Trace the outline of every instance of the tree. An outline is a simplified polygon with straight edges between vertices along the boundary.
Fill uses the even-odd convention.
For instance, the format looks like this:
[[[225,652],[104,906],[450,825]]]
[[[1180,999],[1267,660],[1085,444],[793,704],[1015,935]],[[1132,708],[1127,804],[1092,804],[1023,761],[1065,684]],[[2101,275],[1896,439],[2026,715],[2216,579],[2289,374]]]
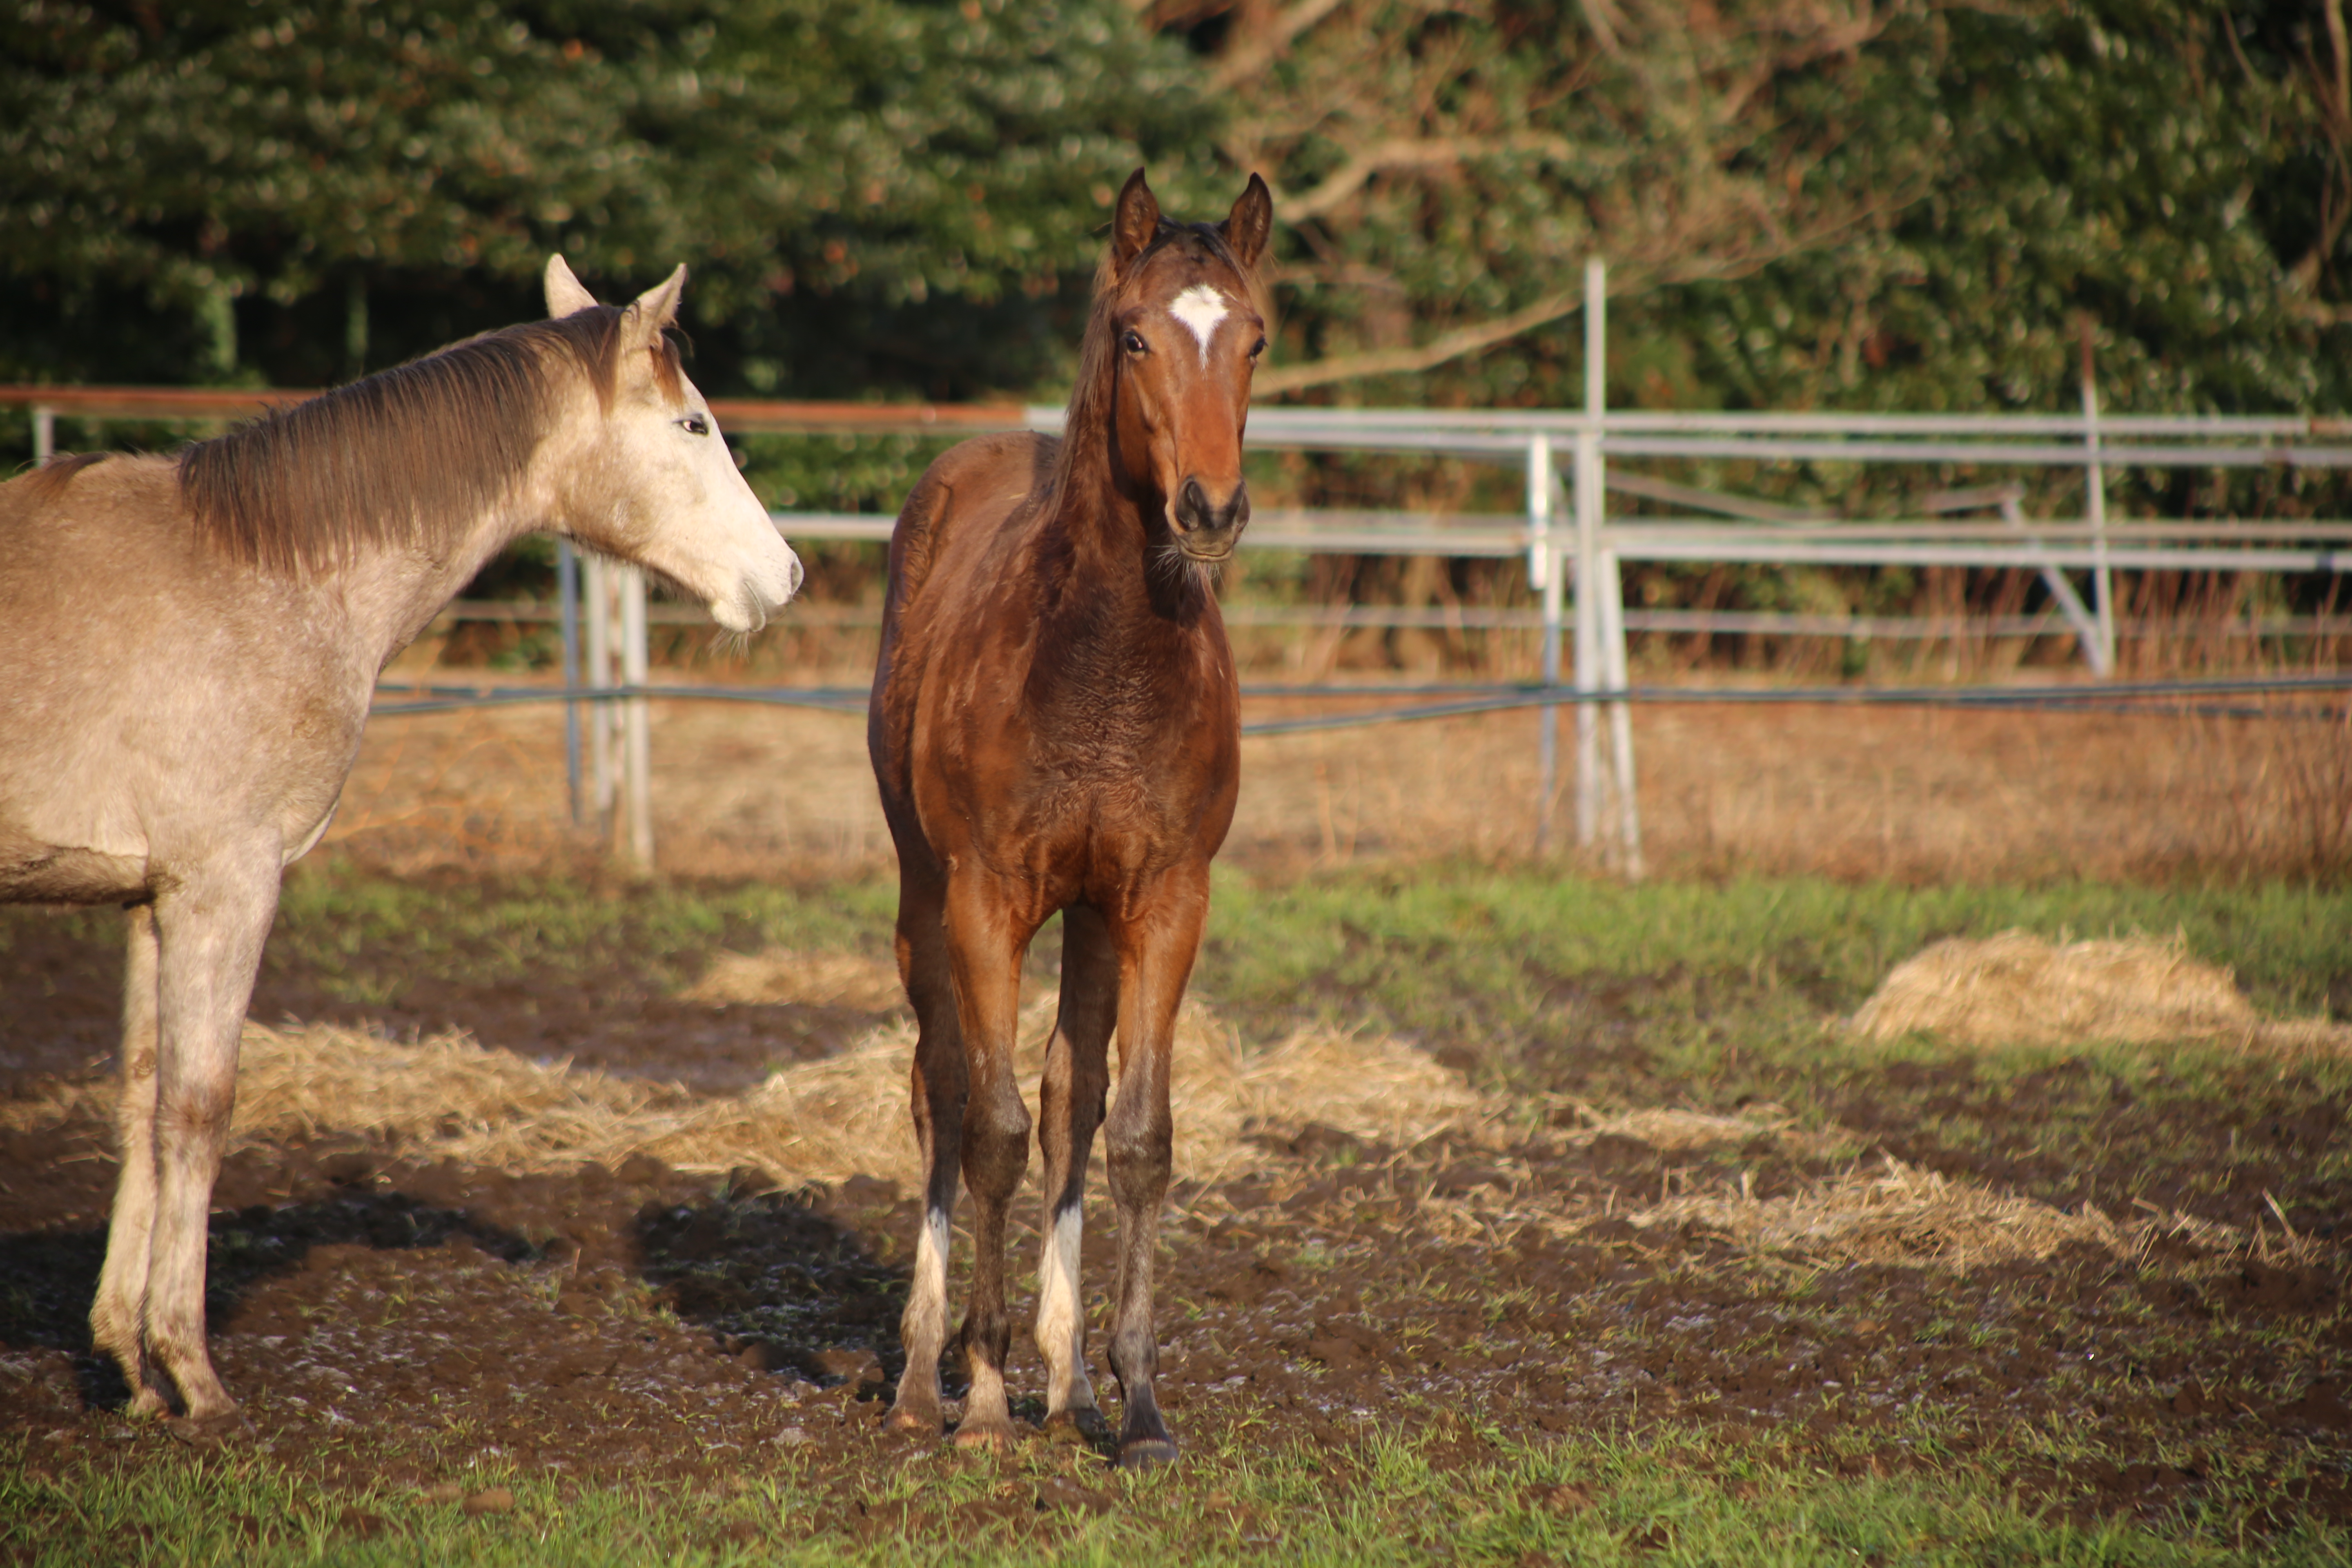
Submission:
[[[1720,8],[1652,0],[1588,0],[1580,7],[1525,5],[1515,0],[1296,0],[1287,7],[1215,7],[1211,84],[1233,96],[1222,147],[1235,166],[1263,169],[1276,184],[1277,211],[1297,237],[1286,275],[1300,353],[1261,378],[1267,391],[1295,390],[1366,375],[1411,375],[1528,332],[1579,309],[1583,257],[1605,255],[1622,292],[1748,274],[1776,258],[1812,252],[1916,197],[1937,144],[1932,125],[1865,125],[1841,107],[1872,98],[1885,64],[1872,46],[1908,1],[1739,0]],[[1519,388],[1508,376],[1463,394],[1512,398]],[[1205,17],[1195,12],[1164,16],[1202,35]]]
[[[308,4],[78,5],[32,0],[0,16],[0,260],[8,283],[0,374],[186,380],[261,374],[283,382],[320,381],[530,312],[532,279],[551,249],[624,287],[685,259],[695,266],[697,323],[716,328],[726,369],[752,376],[793,345],[759,318],[815,297],[804,318],[1043,298],[1089,262],[1104,194],[1139,159],[1181,163],[1201,125],[1181,50],[1148,40],[1117,5],[1080,0],[1048,7],[985,3],[647,0],[597,5],[489,0],[314,0]],[[770,363],[771,385],[798,378]]]

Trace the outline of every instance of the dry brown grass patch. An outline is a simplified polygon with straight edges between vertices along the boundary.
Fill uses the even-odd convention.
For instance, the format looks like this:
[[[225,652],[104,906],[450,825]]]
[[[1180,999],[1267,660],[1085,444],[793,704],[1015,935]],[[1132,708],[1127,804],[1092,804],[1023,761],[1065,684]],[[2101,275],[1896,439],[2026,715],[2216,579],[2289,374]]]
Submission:
[[[2208,1269],[2250,1255],[2270,1262],[2307,1260],[2315,1252],[2310,1241],[2283,1228],[2276,1237],[2170,1211],[2152,1211],[2120,1224],[2091,1204],[2069,1213],[2030,1199],[1926,1170],[1887,1156],[1874,1172],[1857,1169],[1781,1197],[1759,1200],[1743,1188],[1675,1195],[1628,1216],[1637,1226],[1693,1226],[1721,1237],[1747,1252],[1789,1256],[1821,1266],[1848,1262],[1938,1267],[1962,1271],[2004,1263],[2043,1260],[2068,1246],[2085,1246],[2117,1258],[2137,1259],[2159,1240],[2171,1239],[2204,1254]]]
[[[612,1167],[640,1152],[692,1173],[755,1169],[779,1184],[836,1183],[861,1173],[912,1184],[918,1172],[907,1107],[913,1026],[903,1020],[877,1029],[836,1058],[789,1067],[744,1094],[702,1099],[680,1089],[564,1065],[542,1066],[456,1035],[405,1043],[330,1025],[281,1030],[248,1024],[244,1037],[233,1146],[265,1147],[339,1133],[396,1144],[405,1155],[518,1171],[565,1171],[593,1161]],[[1498,1114],[1498,1108],[1423,1055],[1392,1040],[1334,1030],[1307,1030],[1263,1051],[1249,1051],[1205,1009],[1189,1005],[1180,1022],[1172,1086],[1178,1175],[1215,1182],[1265,1160],[1247,1135],[1258,1126],[1319,1121],[1367,1140],[1402,1145]],[[58,1082],[36,1096],[0,1103],[0,1127],[14,1131],[110,1117],[116,1089],[112,1082]],[[1047,997],[1025,1010],[1015,1065],[1033,1105],[1054,1010]]]
[[[2341,1050],[2352,1047],[2352,1032],[2321,1021],[2281,1022],[2265,1019],[2238,989],[2231,972],[2193,959],[2179,935],[2166,942],[2142,938],[2053,943],[2014,929],[1987,939],[1950,939],[1935,944],[1896,967],[1850,1022],[1854,1033],[1883,1041],[1919,1032],[1967,1046],[2071,1046],[2095,1040],[2143,1044],[2190,1041],[2222,1041],[2288,1050]]]

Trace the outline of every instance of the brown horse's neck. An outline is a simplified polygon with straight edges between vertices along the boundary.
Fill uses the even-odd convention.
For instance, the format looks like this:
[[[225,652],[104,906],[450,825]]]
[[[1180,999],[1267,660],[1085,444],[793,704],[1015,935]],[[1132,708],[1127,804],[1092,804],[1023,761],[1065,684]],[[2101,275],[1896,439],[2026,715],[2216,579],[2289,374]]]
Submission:
[[[1092,619],[1115,604],[1184,632],[1193,629],[1214,601],[1208,578],[1175,550],[1165,523],[1166,497],[1121,480],[1107,428],[1085,412],[1074,399],[1063,448],[1055,466],[1047,526],[1049,536],[1066,542],[1069,590],[1061,598],[1062,606]]]

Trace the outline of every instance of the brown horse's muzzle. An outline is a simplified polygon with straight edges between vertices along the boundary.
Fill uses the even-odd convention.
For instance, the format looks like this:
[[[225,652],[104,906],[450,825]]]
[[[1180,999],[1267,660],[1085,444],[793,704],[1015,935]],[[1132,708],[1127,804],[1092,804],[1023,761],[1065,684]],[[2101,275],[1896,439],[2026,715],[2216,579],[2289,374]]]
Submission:
[[[1250,509],[1245,482],[1238,481],[1223,503],[1214,502],[1198,477],[1188,477],[1181,488],[1172,510],[1177,544],[1188,557],[1203,562],[1222,562],[1231,556],[1249,520]]]

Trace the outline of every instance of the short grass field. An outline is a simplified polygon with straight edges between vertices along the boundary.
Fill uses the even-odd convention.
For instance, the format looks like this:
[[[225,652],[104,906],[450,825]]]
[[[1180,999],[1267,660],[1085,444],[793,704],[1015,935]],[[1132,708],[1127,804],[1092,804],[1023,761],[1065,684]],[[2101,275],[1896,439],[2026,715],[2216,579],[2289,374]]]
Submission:
[[[480,1171],[436,1152],[445,1130],[277,1131],[232,1155],[214,1237],[215,1355],[255,1420],[250,1441],[203,1453],[123,1421],[81,1331],[112,1172],[83,1086],[103,1074],[118,960],[110,915],[0,910],[0,1561],[17,1563],[1168,1562],[1820,1563],[2352,1562],[2351,1055],[2321,1031],[2292,1050],[2243,1039],[1963,1046],[1927,1035],[1868,1043],[1841,1026],[1897,963],[1946,936],[2148,937],[2228,969],[2263,1014],[2311,1020],[2352,1010],[2352,894],[2294,885],[1901,887],[1774,878],[1626,886],[1537,868],[1440,864],[1259,881],[1224,872],[1195,988],[1244,1063],[1307,1036],[1412,1052],[1486,1108],[1482,1131],[1388,1137],[1304,1103],[1255,1112],[1242,1164],[1178,1185],[1162,1264],[1163,1393],[1187,1451],[1172,1469],[1130,1477],[1041,1437],[1002,1461],[880,1436],[914,1208],[890,1182],[861,1176],[809,1186],[662,1165]],[[679,1115],[901,1027],[884,1013],[824,1000],[713,1006],[688,994],[726,952],[887,956],[888,884],[394,880],[328,862],[290,877],[253,1016],[362,1030],[394,1054],[456,1029],[547,1070],[676,1082]],[[1928,1185],[1942,1203],[1853,1242],[1773,1243],[1726,1205],[1881,1204]],[[1050,991],[1056,931],[1032,953],[1033,992]],[[1027,1301],[1035,1235],[1024,1219],[1013,1282]],[[1015,1393],[1034,1395],[1036,1357],[1016,1334]],[[1101,1279],[1107,1218],[1088,1235],[1089,1300]]]

